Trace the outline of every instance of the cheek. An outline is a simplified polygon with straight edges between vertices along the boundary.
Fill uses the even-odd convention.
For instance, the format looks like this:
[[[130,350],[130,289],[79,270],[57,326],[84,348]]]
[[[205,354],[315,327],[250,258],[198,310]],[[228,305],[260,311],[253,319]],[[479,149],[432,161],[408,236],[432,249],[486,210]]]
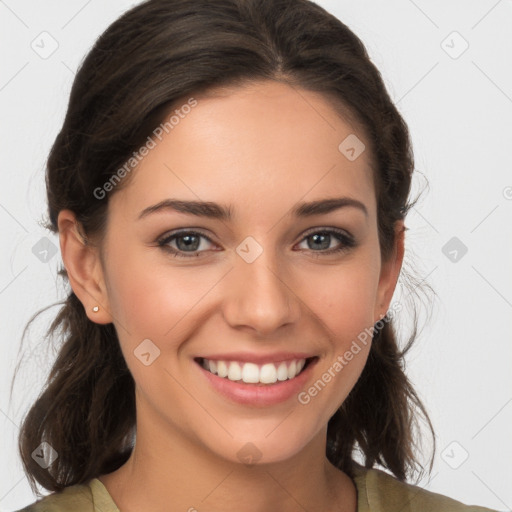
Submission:
[[[373,325],[374,321],[374,311],[378,281],[378,274],[376,270],[376,265],[368,260],[358,259],[320,272],[316,272],[313,280],[309,274],[301,279],[299,296],[326,326],[330,332],[346,342],[348,338],[353,338],[362,330]]]
[[[127,251],[128,257],[112,254],[111,260],[116,262],[108,271],[109,304],[115,321],[121,328],[120,334],[124,343],[137,344],[146,338],[154,340],[157,345],[165,341],[166,345],[174,338],[179,339],[179,335],[188,323],[189,315],[218,280],[219,276],[206,270],[166,265],[164,258],[161,265],[148,265],[149,258],[143,252]],[[154,251],[159,250],[151,247],[149,250]]]
[[[322,333],[324,337],[320,346],[328,346],[324,358],[319,364],[317,371],[317,378],[309,388],[305,389],[299,400],[301,404],[312,404],[313,410],[322,412],[319,418],[319,424],[326,421],[333,415],[349,394],[363,371],[371,347],[374,308],[376,276],[366,268],[358,268],[354,266],[350,271],[334,273],[329,278],[325,277],[316,281],[318,285],[323,285],[323,293],[311,293],[307,303],[315,306],[313,310],[323,325]]]

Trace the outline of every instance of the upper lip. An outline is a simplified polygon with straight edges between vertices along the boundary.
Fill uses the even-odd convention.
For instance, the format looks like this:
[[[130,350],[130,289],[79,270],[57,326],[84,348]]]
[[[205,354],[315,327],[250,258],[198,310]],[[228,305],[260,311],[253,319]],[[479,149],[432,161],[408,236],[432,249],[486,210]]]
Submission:
[[[210,360],[235,361],[244,362],[251,362],[256,364],[273,363],[291,360],[308,359],[316,356],[313,354],[298,352],[278,352],[270,354],[265,354],[242,352],[229,352],[231,353],[214,354],[199,356],[202,358]]]

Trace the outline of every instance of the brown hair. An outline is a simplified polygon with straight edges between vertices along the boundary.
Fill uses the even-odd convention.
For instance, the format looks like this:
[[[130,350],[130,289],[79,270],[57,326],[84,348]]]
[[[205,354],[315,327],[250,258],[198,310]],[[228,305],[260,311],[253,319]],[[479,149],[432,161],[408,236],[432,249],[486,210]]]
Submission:
[[[86,238],[103,234],[109,198],[99,200],[93,192],[111,178],[141,145],[179,99],[219,87],[276,79],[292,86],[321,93],[355,118],[366,132],[374,160],[374,179],[377,201],[379,241],[383,260],[390,256],[395,241],[394,224],[405,216],[413,204],[408,201],[414,164],[407,126],[390,99],[378,69],[373,65],[360,39],[335,17],[309,0],[148,0],[126,12],[101,35],[76,74],[64,123],[49,153],[46,178],[49,220],[46,227],[57,234],[57,216],[62,209],[73,210]],[[90,321],[76,295],[71,290],[46,335],[59,333],[62,343],[44,389],[25,417],[19,434],[19,448],[24,469],[35,493],[35,481],[52,492],[116,470],[127,460],[132,450],[136,420],[134,382],[124,360],[113,324],[101,325]],[[417,334],[415,313],[414,330],[405,347],[400,351],[391,319],[375,332],[366,366],[352,391],[328,424],[327,458],[337,467],[353,476],[354,454],[358,448],[368,469],[379,463],[403,481],[419,464],[414,453],[416,414],[420,410],[434,435],[428,415],[404,372],[404,358]],[[30,455],[45,440],[58,452],[58,457],[48,469],[41,468]],[[67,272],[62,266],[58,273],[66,280]],[[114,191],[126,185],[126,178]]]

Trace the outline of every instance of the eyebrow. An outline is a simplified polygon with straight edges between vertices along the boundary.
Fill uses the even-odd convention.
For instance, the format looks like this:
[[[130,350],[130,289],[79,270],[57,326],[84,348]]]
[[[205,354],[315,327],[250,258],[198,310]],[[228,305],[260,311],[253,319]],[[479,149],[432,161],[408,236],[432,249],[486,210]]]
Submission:
[[[227,207],[214,202],[192,201],[187,201],[175,199],[167,199],[146,208],[139,215],[139,220],[153,213],[170,210],[186,214],[202,217],[207,217],[227,221],[233,220],[233,210],[231,206]],[[291,212],[292,216],[304,218],[329,213],[342,208],[351,207],[357,208],[361,211],[368,217],[368,211],[365,205],[361,201],[348,197],[340,197],[300,203],[296,204]]]

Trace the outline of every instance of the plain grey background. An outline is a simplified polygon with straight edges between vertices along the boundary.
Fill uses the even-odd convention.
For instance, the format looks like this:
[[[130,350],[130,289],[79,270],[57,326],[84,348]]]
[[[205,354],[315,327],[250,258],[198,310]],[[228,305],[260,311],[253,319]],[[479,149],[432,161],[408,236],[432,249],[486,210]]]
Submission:
[[[373,61],[381,71],[391,95],[410,128],[416,160],[415,192],[424,189],[421,200],[407,217],[406,268],[431,285],[437,294],[430,319],[407,358],[407,371],[426,406],[437,432],[437,452],[432,473],[421,480],[418,485],[468,503],[505,511],[512,509],[512,435],[512,345],[511,341],[512,307],[512,72],[512,0],[434,1],[419,0],[363,1],[323,0],[317,2],[342,20],[363,40]],[[0,256],[0,306],[2,326],[0,369],[0,444],[1,450],[0,511],[13,510],[34,501],[16,452],[17,432],[22,415],[38,393],[55,354],[46,350],[42,334],[58,310],[52,307],[34,323],[25,342],[25,362],[10,403],[9,389],[25,324],[36,311],[65,297],[56,273],[59,264],[58,239],[40,227],[45,214],[44,163],[63,118],[75,70],[97,37],[123,12],[136,3],[126,1],[72,0],[65,1],[0,0],[0,71],[1,153],[0,222],[3,246]],[[400,282],[395,298],[402,300],[408,291]],[[426,435],[425,458],[429,448]]]

